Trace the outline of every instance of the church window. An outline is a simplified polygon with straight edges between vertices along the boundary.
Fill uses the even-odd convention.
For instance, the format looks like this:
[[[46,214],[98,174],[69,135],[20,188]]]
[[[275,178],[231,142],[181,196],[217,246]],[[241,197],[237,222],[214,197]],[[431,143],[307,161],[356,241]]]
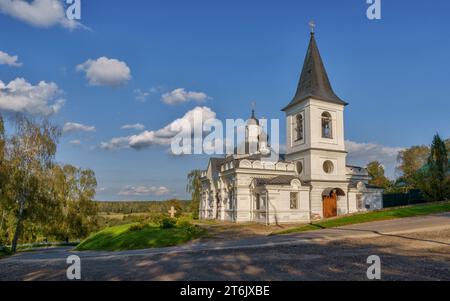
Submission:
[[[333,173],[334,169],[334,166],[332,162],[328,160],[326,161],[325,161],[323,165],[323,169],[325,173],[329,174]]]
[[[290,195],[290,209],[298,209],[298,192],[291,192]]]
[[[260,210],[266,210],[267,207],[265,206],[267,206],[266,201],[267,203],[267,199],[265,194],[263,194],[262,196],[261,194],[260,201],[261,199],[260,204]]]
[[[256,202],[256,210],[260,210],[261,206],[260,202],[261,202],[260,194],[258,194],[260,193],[256,194],[255,200]]]
[[[296,166],[297,172],[299,175],[302,174],[303,170],[303,166],[302,161],[301,163],[300,161],[296,163]]]
[[[329,139],[333,139],[332,126],[332,118],[329,112],[324,112],[322,115],[322,137],[325,138]]]
[[[228,200],[229,210],[233,210],[234,195],[234,191],[232,190],[230,190],[228,194]]]
[[[298,114],[296,117],[296,141],[299,141],[304,139],[304,125],[303,116],[302,114]]]

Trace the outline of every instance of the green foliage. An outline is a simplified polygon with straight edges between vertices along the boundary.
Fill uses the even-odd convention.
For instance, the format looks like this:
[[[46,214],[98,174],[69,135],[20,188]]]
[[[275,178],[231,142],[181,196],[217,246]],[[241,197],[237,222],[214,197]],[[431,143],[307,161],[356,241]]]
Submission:
[[[138,224],[132,224],[134,225],[130,226],[129,231],[140,231],[144,229],[144,228],[148,226],[149,225],[144,223],[140,223]]]
[[[448,150],[450,146],[450,139],[443,141],[437,134],[434,139],[431,147],[425,146],[414,146],[399,152],[398,159],[399,165],[397,169],[402,175],[397,180],[392,188],[388,192],[406,192],[411,189],[420,189],[429,200],[444,200],[450,198],[450,175],[448,157]]]
[[[93,200],[97,183],[94,172],[88,169],[87,170],[79,169],[69,165],[55,166],[53,169],[53,178],[52,185],[53,198],[59,200],[59,209],[54,223],[50,223],[46,229],[45,234],[67,242],[73,239],[84,238],[97,228],[98,224],[97,215],[97,205]]]
[[[57,203],[51,196],[49,185],[51,178],[50,171],[53,165],[53,160],[56,153],[56,146],[60,133],[59,129],[53,126],[47,121],[37,122],[23,116],[18,116],[15,121],[16,128],[13,136],[4,138],[4,142],[2,169],[6,169],[7,173],[2,186],[2,199],[8,212],[16,217],[14,228],[9,232],[14,233],[11,241],[12,247],[12,251],[15,252],[18,241],[24,232],[24,226],[28,224],[34,227],[39,221],[48,220],[57,209]]]
[[[69,165],[60,166],[54,162],[58,140],[60,136],[60,129],[52,125],[46,120],[35,120],[24,116],[20,115],[11,121],[12,129],[10,135],[5,135],[3,119],[0,117],[0,244],[11,244],[14,253],[19,241],[25,243],[56,239],[85,238],[96,226],[95,217],[97,212],[95,205],[92,200],[95,194],[96,182],[94,173],[89,170],[77,169]]]
[[[177,227],[180,228],[184,229],[186,232],[192,235],[194,235],[200,231],[201,233],[202,229],[197,225],[194,225],[189,222],[185,220],[179,220],[177,223]]]
[[[417,173],[427,162],[430,152],[429,146],[421,145],[423,146],[413,146],[407,149],[400,151],[397,158],[398,164],[397,169],[402,175],[402,176],[399,182],[402,182],[406,187],[404,188],[410,189],[417,188]]]
[[[174,228],[177,222],[177,220],[173,218],[165,217],[160,221],[160,228],[163,229],[167,229]]]
[[[7,247],[5,246],[1,246],[0,244],[0,258],[4,256],[7,256],[12,254],[11,250]]]
[[[115,251],[130,250],[173,246],[204,236],[206,231],[198,227],[193,227],[185,225],[181,225],[168,229],[162,229],[158,226],[149,225],[131,229],[135,224],[128,224],[105,229],[91,236],[79,244],[76,249],[81,251],[86,250],[98,250]]]
[[[368,172],[371,179],[369,180],[369,184],[372,185],[384,188],[386,190],[393,186],[393,182],[386,177],[384,168],[381,164],[381,163],[377,161],[373,161],[367,165]]]
[[[201,183],[200,179],[201,175],[201,171],[199,170],[193,170],[188,174],[187,179],[188,183],[186,188],[187,192],[191,193],[192,197],[191,209],[193,218],[196,219],[200,218],[199,217],[199,213],[201,196]]]
[[[445,142],[437,134],[433,140],[430,150],[430,154],[426,165],[416,173],[415,178],[418,188],[420,188],[429,200],[436,201],[446,200],[450,198],[450,170],[448,154]]]

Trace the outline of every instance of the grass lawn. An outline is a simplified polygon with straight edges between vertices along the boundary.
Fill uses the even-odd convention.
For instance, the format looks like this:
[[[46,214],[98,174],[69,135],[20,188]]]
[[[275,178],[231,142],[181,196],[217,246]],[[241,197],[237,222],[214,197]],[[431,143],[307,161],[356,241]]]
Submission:
[[[434,203],[417,205],[397,208],[387,209],[365,213],[357,214],[341,217],[321,221],[313,222],[313,223],[292,228],[277,232],[272,233],[273,235],[284,234],[308,231],[329,228],[333,228],[348,225],[364,223],[369,222],[386,220],[409,217],[426,215],[443,212],[450,212],[450,202],[442,202],[438,203]]]
[[[91,236],[77,246],[76,249],[80,251],[87,250],[95,250],[116,251],[142,249],[173,246],[198,238],[206,234],[206,231],[196,226],[180,226],[178,225],[173,228],[166,229],[162,229],[158,226],[151,225],[147,225],[143,227],[134,227],[139,224],[134,223],[107,228]]]

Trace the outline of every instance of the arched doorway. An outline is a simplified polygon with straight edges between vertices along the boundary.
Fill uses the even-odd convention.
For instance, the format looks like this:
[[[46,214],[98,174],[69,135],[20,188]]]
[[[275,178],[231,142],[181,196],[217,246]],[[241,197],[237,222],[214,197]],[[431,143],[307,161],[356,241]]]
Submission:
[[[338,188],[328,188],[322,193],[323,199],[323,217],[326,218],[336,217],[337,215],[337,204],[338,196],[345,196],[345,194],[343,190]]]

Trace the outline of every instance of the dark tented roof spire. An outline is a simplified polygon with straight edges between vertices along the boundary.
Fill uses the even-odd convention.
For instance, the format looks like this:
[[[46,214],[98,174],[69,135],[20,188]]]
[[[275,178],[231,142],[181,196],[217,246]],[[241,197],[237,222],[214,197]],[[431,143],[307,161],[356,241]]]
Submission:
[[[256,117],[255,111],[256,109],[256,103],[254,100],[252,103],[252,113],[250,118],[247,122],[249,126],[251,124],[255,124],[259,125],[259,121]]]
[[[299,103],[308,98],[312,98],[344,105],[348,104],[339,98],[334,92],[331,85],[316,43],[314,30],[315,24],[310,22],[311,30],[311,35],[309,45],[300,78],[296,94],[290,104],[282,110],[286,110],[292,106]]]

